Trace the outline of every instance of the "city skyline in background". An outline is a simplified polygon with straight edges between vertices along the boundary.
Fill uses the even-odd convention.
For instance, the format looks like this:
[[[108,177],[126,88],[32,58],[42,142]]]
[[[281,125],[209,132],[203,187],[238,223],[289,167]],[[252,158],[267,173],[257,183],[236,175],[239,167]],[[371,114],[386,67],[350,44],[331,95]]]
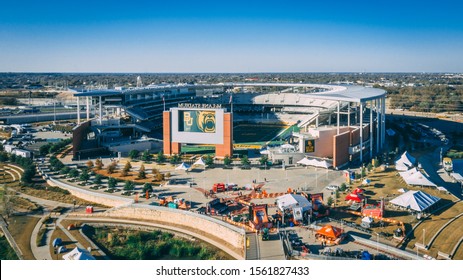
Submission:
[[[144,1],[133,3],[94,2],[85,0],[74,3],[22,1],[20,7],[11,3],[4,3],[0,12],[0,72],[159,72],[164,73],[181,72],[185,73],[196,72],[463,72],[463,23],[459,14],[463,4],[450,1],[442,1],[438,3],[418,1],[377,3],[367,1],[316,3],[293,1],[282,2],[266,1],[220,3],[211,1],[163,3]]]

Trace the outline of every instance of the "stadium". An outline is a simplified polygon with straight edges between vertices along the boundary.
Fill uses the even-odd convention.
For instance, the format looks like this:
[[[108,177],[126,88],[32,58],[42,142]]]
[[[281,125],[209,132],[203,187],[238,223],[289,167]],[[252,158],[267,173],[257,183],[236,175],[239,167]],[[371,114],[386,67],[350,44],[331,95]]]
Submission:
[[[385,137],[385,91],[381,89],[353,86],[292,83],[221,83],[217,84],[165,84],[134,88],[80,92],[73,94],[77,99],[77,112],[85,111],[85,119],[78,118],[78,124],[73,131],[73,154],[75,159],[93,158],[97,156],[120,154],[125,155],[133,149],[157,152],[163,149],[165,112],[171,112],[180,106],[209,108],[213,108],[230,114],[232,122],[232,153],[247,153],[252,156],[252,151],[267,153],[272,161],[283,161],[288,164],[293,164],[306,157],[326,161],[330,167],[341,168],[351,163],[359,163],[374,157],[383,148]],[[209,133],[204,133],[192,143],[184,142],[180,143],[176,153],[213,151],[208,142]],[[164,145],[164,154],[173,154],[166,151]]]

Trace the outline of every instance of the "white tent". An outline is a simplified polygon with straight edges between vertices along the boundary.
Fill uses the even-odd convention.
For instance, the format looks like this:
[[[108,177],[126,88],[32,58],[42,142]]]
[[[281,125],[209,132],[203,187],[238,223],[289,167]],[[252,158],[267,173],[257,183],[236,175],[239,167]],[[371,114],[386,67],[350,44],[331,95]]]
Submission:
[[[294,207],[299,207],[303,209],[303,211],[309,210],[312,208],[312,204],[304,197],[300,195],[292,194],[287,194],[277,198],[276,200],[278,207],[280,210],[287,209],[291,209]]]
[[[310,165],[311,162],[312,161],[307,158],[304,158],[300,160],[296,163],[298,164],[305,165],[307,165],[305,166]]]
[[[371,182],[371,180],[367,178],[366,178],[362,181],[362,185],[369,185]]]
[[[424,174],[419,171],[415,168],[412,169],[404,172],[399,172],[399,173],[406,183],[409,185],[429,186],[436,187],[436,184],[435,184]]]
[[[433,205],[441,199],[433,196],[421,191],[409,191],[401,195],[390,201],[390,203],[406,208],[421,212],[427,209]]]
[[[401,156],[395,163],[396,167],[397,170],[401,171],[405,171],[411,168],[415,165],[416,161],[417,160],[406,151]]]
[[[204,161],[203,160],[201,156],[197,161],[193,163],[193,166],[198,165],[202,165],[204,168],[206,165]]]
[[[308,166],[313,166],[317,167],[326,168],[332,167],[332,164],[324,160],[310,159],[304,158],[299,161],[296,163]]]
[[[87,250],[76,247],[73,250],[66,254],[61,257],[65,260],[95,260],[95,259]]]
[[[179,170],[185,170],[185,171],[189,169],[190,167],[189,165],[183,162],[182,163],[174,169]]]
[[[403,178],[409,177],[416,173],[420,172],[417,168],[413,168],[402,172],[399,172],[399,175]]]

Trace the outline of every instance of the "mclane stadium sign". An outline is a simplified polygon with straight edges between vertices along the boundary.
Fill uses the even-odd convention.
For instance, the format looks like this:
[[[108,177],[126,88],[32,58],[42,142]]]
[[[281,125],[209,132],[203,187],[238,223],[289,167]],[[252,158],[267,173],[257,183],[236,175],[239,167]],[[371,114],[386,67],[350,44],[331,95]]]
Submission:
[[[190,103],[179,103],[178,106],[178,108],[182,108],[199,109],[222,109],[222,104],[208,104],[200,103],[196,104]]]

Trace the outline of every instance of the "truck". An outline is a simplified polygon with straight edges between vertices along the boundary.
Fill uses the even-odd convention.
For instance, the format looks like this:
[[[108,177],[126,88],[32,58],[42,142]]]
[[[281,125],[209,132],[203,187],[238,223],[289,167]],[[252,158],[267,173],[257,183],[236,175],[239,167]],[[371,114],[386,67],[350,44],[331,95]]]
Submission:
[[[212,190],[213,193],[223,192],[233,190],[233,186],[231,185],[226,186],[224,183],[217,183],[213,185]]]

